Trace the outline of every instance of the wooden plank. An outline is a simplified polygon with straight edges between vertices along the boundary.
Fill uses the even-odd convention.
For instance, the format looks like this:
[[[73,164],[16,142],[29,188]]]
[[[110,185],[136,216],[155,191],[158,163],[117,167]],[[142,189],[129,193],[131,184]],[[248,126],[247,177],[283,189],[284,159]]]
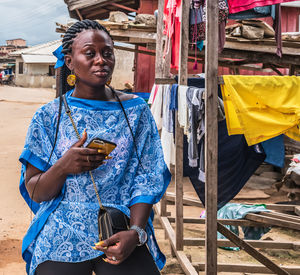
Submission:
[[[298,207],[295,207],[295,212],[299,217],[300,215],[300,206],[296,206]]]
[[[246,242],[255,248],[272,249],[288,249],[295,250],[295,251],[299,250],[299,241],[298,243],[288,242],[280,242],[265,240],[247,240]],[[184,246],[205,246],[205,239],[203,238],[184,238]],[[236,246],[234,243],[229,240],[225,239],[218,239],[217,242],[218,247],[229,247]]]
[[[183,197],[183,201],[184,205],[194,206],[203,207],[203,205],[199,199],[196,199],[188,197]],[[168,201],[173,202],[175,202],[175,194],[171,192],[166,192],[166,196]]]
[[[218,264],[218,272],[239,273],[243,273],[247,274],[252,273],[274,274],[274,273],[264,266],[260,265],[248,264],[231,264],[221,263],[223,264]],[[296,275],[300,274],[300,266],[282,266],[282,270],[283,269],[289,273],[287,274]],[[205,264],[196,262],[192,265],[199,271],[204,271],[205,269]]]
[[[81,22],[83,19],[83,18],[79,10],[80,9],[76,9],[76,12]]]
[[[157,32],[156,47],[156,51],[155,70],[155,78],[163,78],[163,27],[164,25],[163,20],[164,0],[160,0],[159,2],[158,0],[158,9],[157,28]]]
[[[269,210],[281,211],[294,212],[295,208],[295,206],[294,205],[282,204],[265,204],[266,208]],[[245,202],[245,204],[253,205],[253,203]]]
[[[110,5],[118,8],[132,12],[134,12],[138,13],[138,10],[132,8],[119,4],[115,3],[111,3]]]
[[[177,83],[174,78],[155,78],[155,84],[161,85],[168,84],[175,84]]]
[[[241,226],[250,226],[261,227],[265,227],[265,225],[261,223],[251,221],[242,219],[241,220],[229,219],[218,219],[217,221],[224,225]],[[190,217],[185,217],[183,220],[184,223],[197,224],[205,224],[205,219]],[[176,222],[175,221],[175,217],[168,217],[169,221],[172,223]]]
[[[258,215],[266,216],[267,217],[271,217],[280,219],[284,221],[289,221],[293,222],[300,223],[300,219],[299,217],[286,214],[273,212],[262,212]]]
[[[145,54],[153,56],[156,54],[153,52],[148,51],[132,48],[127,47],[116,45],[114,45],[114,48],[120,50],[128,51],[130,52],[134,52],[138,53]]]
[[[175,164],[175,189],[176,221],[175,225],[176,239],[176,250],[183,251],[183,130],[180,126],[178,122],[178,111],[176,111],[175,118],[175,153],[176,157]],[[188,55],[188,47],[189,43],[187,43],[189,37],[188,33],[189,29],[189,8],[190,4],[189,1],[182,1],[181,20],[180,36],[179,59],[179,66],[178,85],[187,85],[188,67],[187,61]]]
[[[258,214],[251,214],[253,213],[245,215],[245,219],[263,223],[267,225],[269,225],[283,227],[296,230],[300,230],[300,223],[293,222],[289,221],[284,221],[280,219],[262,216]]]
[[[248,243],[239,238],[239,237],[224,226],[219,223],[218,222],[217,227],[219,232],[227,238],[238,246],[244,249],[247,253],[253,257],[262,264],[264,265],[270,270],[279,275],[285,275],[289,274],[289,273],[281,268],[276,264],[261,253]]]
[[[181,266],[185,273],[185,274],[192,275],[198,275],[198,273],[192,265],[191,263],[183,251],[178,251],[176,248],[176,242],[175,233],[171,225],[166,217],[159,217],[161,223],[167,234],[167,236],[170,242],[172,249],[176,256]]]
[[[218,94],[218,85],[217,81],[218,71],[218,17],[219,15],[218,0],[211,0],[206,2],[207,15],[206,32],[205,63],[205,81],[206,85],[205,90],[205,161],[205,197],[206,219],[206,241],[205,245],[206,253],[206,262],[205,274],[210,275],[217,274],[217,211],[218,171],[217,167],[218,159],[218,122],[217,118]]]

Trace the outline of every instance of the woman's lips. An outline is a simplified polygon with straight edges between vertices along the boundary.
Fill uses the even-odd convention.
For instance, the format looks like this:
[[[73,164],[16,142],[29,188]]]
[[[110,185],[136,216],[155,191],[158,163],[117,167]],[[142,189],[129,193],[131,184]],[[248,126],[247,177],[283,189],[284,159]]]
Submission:
[[[109,71],[95,71],[93,74],[97,76],[102,78],[103,77],[107,77],[109,73],[107,72]]]

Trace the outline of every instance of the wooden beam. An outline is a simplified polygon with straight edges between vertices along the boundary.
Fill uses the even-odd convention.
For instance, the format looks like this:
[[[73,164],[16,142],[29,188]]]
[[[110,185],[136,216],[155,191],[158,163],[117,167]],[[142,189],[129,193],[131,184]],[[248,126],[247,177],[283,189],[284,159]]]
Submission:
[[[297,216],[280,213],[274,212],[262,212],[260,213],[259,214],[259,215],[269,217],[271,217],[283,220],[284,221],[289,221],[293,222],[300,223],[300,218]]]
[[[205,187],[205,198],[206,220],[206,240],[205,244],[206,254],[205,264],[206,262],[205,275],[212,275],[217,274],[217,221],[218,171],[217,167],[218,159],[218,122],[217,118],[218,86],[217,80],[218,70],[218,19],[219,15],[218,0],[211,0],[206,2],[207,17],[206,30],[205,64],[205,114]]]
[[[122,50],[125,51],[134,52],[138,53],[143,54],[154,56],[155,56],[155,53],[150,51],[146,51],[138,49],[132,48],[116,45],[114,45],[114,49]]]
[[[83,19],[83,18],[79,10],[80,9],[76,9],[76,13],[78,16],[81,22]]]
[[[129,11],[138,13],[138,10],[119,4],[115,3],[110,3],[110,5],[121,9]]]
[[[163,20],[164,0],[159,0],[158,3],[158,9],[157,28],[157,32],[156,47],[156,51],[155,70],[155,78],[163,78],[163,31],[164,25]]]
[[[176,222],[175,226],[176,238],[176,250],[183,251],[183,130],[180,126],[178,122],[178,111],[176,111],[175,118],[175,153],[176,157],[175,164],[175,188]],[[188,44],[187,42],[189,38],[189,11],[190,1],[182,1],[181,19],[180,36],[179,59],[179,66],[178,85],[187,85],[188,65],[187,61],[188,55]]]
[[[227,264],[221,263],[223,264],[218,264],[218,272],[239,273],[247,274],[251,273],[251,274],[255,273],[266,274],[275,274],[263,265],[245,264]],[[283,269],[288,272],[288,274],[292,275],[296,275],[300,274],[300,266],[292,266],[290,267],[286,266],[282,266],[282,270]],[[204,271],[205,269],[205,264],[201,263],[196,263],[196,262],[192,265],[199,271]]]
[[[299,217],[300,215],[300,206],[296,206],[295,209],[295,215],[296,213]]]
[[[299,241],[298,243],[288,242],[278,242],[265,240],[247,240],[246,242],[252,246],[256,248],[265,249],[285,249],[283,250],[289,249],[297,251],[299,250]],[[184,238],[184,246],[205,246],[205,239],[203,238]],[[218,239],[217,242],[218,247],[229,247],[236,246],[234,243],[226,239]]]
[[[169,222],[167,217],[159,217],[161,223],[167,234],[167,236],[169,240],[172,247],[173,252],[175,253],[178,261],[185,273],[185,274],[192,275],[198,275],[198,273],[192,265],[191,263],[183,251],[178,251],[176,248],[176,242],[175,233],[170,223]]]
[[[265,225],[261,223],[251,221],[243,219],[239,220],[231,219],[218,219],[217,221],[224,225],[241,226],[250,226],[261,227],[265,227]],[[183,219],[184,224],[185,223],[196,224],[205,224],[205,219],[200,218],[188,217],[187,217]],[[168,218],[171,223],[175,222],[175,217],[168,217]]]
[[[289,273],[281,268],[276,264],[261,253],[248,243],[239,238],[237,235],[232,232],[227,228],[219,223],[218,222],[217,227],[219,232],[239,247],[244,249],[246,252],[268,268],[270,270],[279,275],[288,275]]]
[[[277,218],[261,216],[260,214],[251,214],[253,213],[245,215],[245,219],[263,223],[267,225],[277,226],[287,228],[296,230],[300,230],[300,223],[298,222],[285,221],[281,219]]]

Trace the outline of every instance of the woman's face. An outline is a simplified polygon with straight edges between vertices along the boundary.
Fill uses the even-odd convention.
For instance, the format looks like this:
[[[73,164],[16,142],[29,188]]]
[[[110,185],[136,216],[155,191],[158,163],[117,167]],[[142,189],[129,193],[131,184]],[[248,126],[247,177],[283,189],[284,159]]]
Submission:
[[[77,35],[73,42],[71,54],[67,54],[65,58],[66,64],[70,70],[74,72],[77,78],[77,82],[83,84],[94,87],[99,87],[104,85],[110,78],[113,72],[115,64],[115,58],[113,48],[113,42],[107,33],[100,30],[89,29],[83,31]]]

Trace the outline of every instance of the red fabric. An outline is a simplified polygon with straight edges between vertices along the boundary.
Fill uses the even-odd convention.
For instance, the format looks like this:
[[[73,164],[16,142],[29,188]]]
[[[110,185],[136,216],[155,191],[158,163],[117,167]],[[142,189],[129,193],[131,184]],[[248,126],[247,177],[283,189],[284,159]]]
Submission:
[[[292,2],[297,0],[228,0],[227,3],[228,1],[229,12],[230,14],[239,12],[255,8],[255,7],[259,7],[277,4],[287,2]]]
[[[152,104],[154,103],[158,89],[158,85],[155,85],[154,83],[155,87],[154,94]]]
[[[164,12],[164,34],[166,34],[169,40],[166,44],[165,53],[168,52],[171,48],[171,68],[173,68],[178,69],[179,65],[179,57],[180,37],[181,15],[181,6],[182,0],[167,0],[165,1]]]

